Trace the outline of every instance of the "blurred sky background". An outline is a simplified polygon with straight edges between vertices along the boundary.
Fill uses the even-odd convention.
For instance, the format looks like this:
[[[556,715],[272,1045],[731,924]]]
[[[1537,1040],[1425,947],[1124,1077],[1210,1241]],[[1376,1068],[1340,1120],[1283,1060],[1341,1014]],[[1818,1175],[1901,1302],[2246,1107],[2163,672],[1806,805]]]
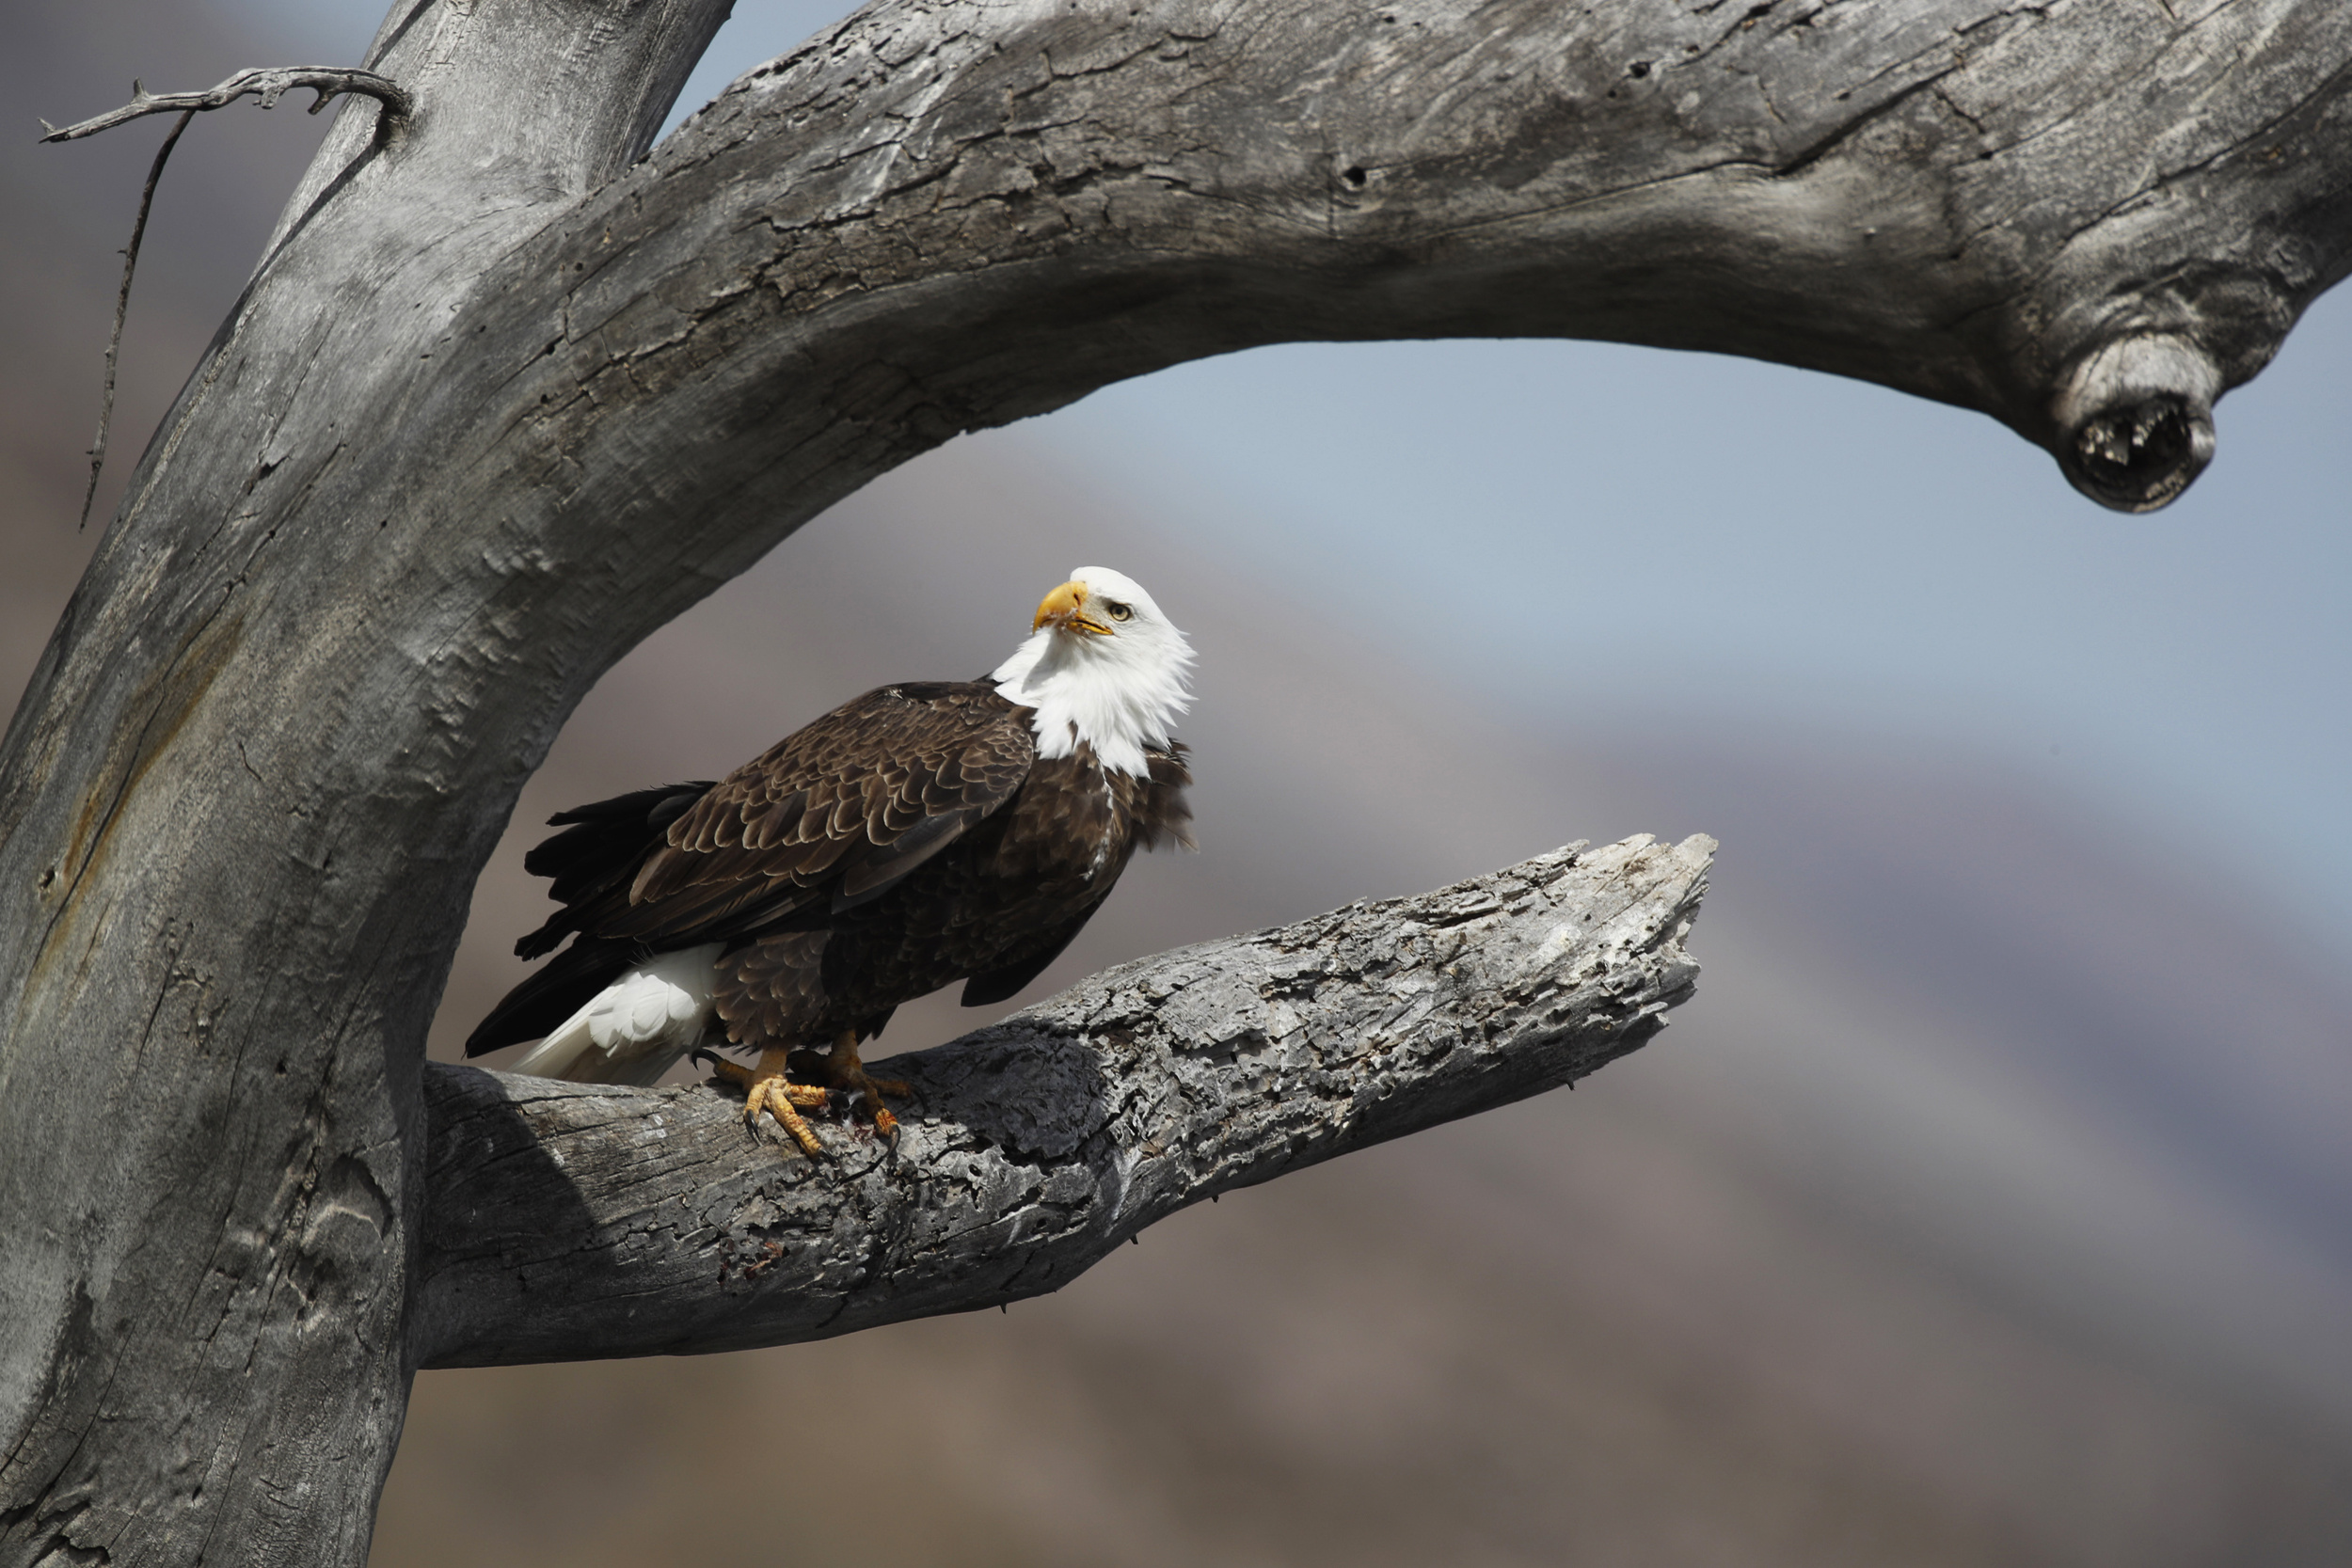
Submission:
[[[1720,357],[1558,341],[1289,346],[1175,369],[925,457],[834,510],[616,668],[568,725],[486,874],[435,1037],[439,1055],[518,972],[502,949],[545,906],[515,863],[548,811],[652,781],[719,772],[864,685],[993,664],[1041,592],[1083,558],[1132,570],[1201,644],[1201,856],[1140,862],[1083,942],[1032,994],[1135,953],[1474,873],[1567,838],[1712,832],[1725,850],[1692,942],[1701,990],[1663,1037],[1582,1085],[1178,1215],[1057,1296],[1012,1309],[738,1357],[423,1375],[385,1510],[376,1560],[602,1563],[795,1556],[712,1489],[712,1471],[778,1449],[781,1402],[840,1411],[841,1442],[792,1442],[787,1471],[809,1560],[1019,1562],[2338,1564],[2352,1556],[2352,780],[2347,706],[2352,294],[2318,304],[2265,376],[2223,400],[2216,465],[2169,511],[2125,518],[2076,497],[2049,458],[1984,418],[1821,375]],[[0,150],[15,226],[2,236],[0,688],[20,685],[138,450],[224,311],[325,120],[236,106],[191,127],[160,195],[132,313],[115,454],[89,534],[72,528],[120,245],[161,121],[64,149],[31,147],[32,114],[66,123],[119,103],[129,81],[205,87],[241,65],[358,59],[382,13],[365,0],[33,0],[0,72],[27,133]],[[741,5],[681,98],[681,115],[835,14],[803,1]],[[982,1019],[939,1005],[905,1010],[888,1043],[918,1047]],[[888,1530],[862,1499],[891,1477]]]

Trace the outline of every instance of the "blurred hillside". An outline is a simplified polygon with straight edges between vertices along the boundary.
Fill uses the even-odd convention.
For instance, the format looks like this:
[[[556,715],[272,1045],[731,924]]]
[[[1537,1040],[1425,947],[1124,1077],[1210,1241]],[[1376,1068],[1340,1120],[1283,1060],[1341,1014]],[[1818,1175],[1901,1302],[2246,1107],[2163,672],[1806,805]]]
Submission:
[[[518,859],[551,810],[650,782],[717,774],[855,690],[892,678],[977,674],[1003,655],[1043,589],[1087,562],[1137,575],[1200,647],[1199,856],[1140,859],[1101,918],[1029,997],[1133,954],[1474,873],[1571,838],[1713,832],[1725,847],[1697,931],[1701,991],[1661,1039],[1581,1087],[1336,1163],[1177,1217],[1051,1299],[833,1342],[735,1356],[422,1374],[380,1522],[375,1561],[615,1564],[704,1560],[1062,1563],[2147,1564],[2340,1564],[2352,1546],[2352,984],[2270,904],[2203,873],[2214,853],[2129,836],[2087,803],[1957,754],[1779,721],[1706,733],[1672,710],[1604,733],[1557,734],[1499,671],[1475,691],[1433,685],[1295,567],[1200,548],[1166,497],[1092,491],[1039,433],[1020,430],[950,447],[856,496],[625,660],[580,707],[485,875],[434,1038],[442,1056],[519,970],[505,949],[545,909]],[[73,529],[117,259],[159,124],[66,149],[0,148],[11,213],[0,260],[15,306],[0,318],[0,689],[19,688],[88,546]],[[159,198],[126,351],[119,476],[227,306],[322,122],[233,108],[192,127]],[[201,7],[40,8],[0,67],[16,101],[59,122],[117,103],[129,71],[205,84],[264,55]],[[993,1016],[934,1002],[903,1009],[882,1044],[921,1048]],[[1560,613],[1628,581],[1563,584]]]

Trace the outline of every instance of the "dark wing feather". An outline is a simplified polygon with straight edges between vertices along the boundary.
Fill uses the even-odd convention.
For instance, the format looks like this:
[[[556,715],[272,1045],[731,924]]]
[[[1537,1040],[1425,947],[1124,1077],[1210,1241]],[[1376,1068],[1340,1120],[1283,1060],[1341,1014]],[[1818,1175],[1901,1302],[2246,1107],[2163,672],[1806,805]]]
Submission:
[[[1188,850],[1198,848],[1190,826],[1193,818],[1185,790],[1194,782],[1188,767],[1189,748],[1183,742],[1168,741],[1165,749],[1146,748],[1148,781],[1135,805],[1135,822],[1137,840],[1146,850],[1172,845]]]
[[[878,896],[1013,797],[1025,780],[1036,754],[1027,714],[985,684],[930,683],[879,688],[829,713],[702,793],[678,814],[623,885],[599,884],[593,908],[580,911],[575,927],[600,938],[627,938],[660,950],[747,935],[818,902],[854,904]]]
[[[1140,781],[1120,773],[1108,779],[1118,812],[1126,818],[1134,846],[1151,848],[1168,843],[1193,848],[1186,788],[1192,782],[1184,745],[1173,741],[1145,750],[1149,775]],[[1125,863],[1125,850],[1104,882],[1061,927],[1042,931],[1010,963],[971,974],[960,999],[964,1006],[989,1006],[1006,1001],[1035,980],[1073,941],[1101,904]],[[1048,811],[1054,824],[1047,837],[1086,842],[1104,829],[1097,823],[1073,822],[1073,818],[1097,810],[1104,802],[1098,791],[1088,789],[1065,793]],[[1022,847],[1008,843],[1004,850],[1017,853]]]
[[[879,896],[955,840],[986,814],[981,808],[968,807],[915,818],[886,847],[881,847],[862,857],[857,868],[843,877],[831,905],[835,913]]]
[[[539,928],[519,939],[515,949],[519,957],[532,959],[551,951],[580,926],[580,913],[629,881],[648,847],[713,785],[707,780],[639,791],[559,813],[549,819],[549,826],[570,826],[542,842],[525,856],[524,866],[528,873],[551,879],[549,895],[564,905]]]
[[[628,967],[636,954],[635,944],[585,939],[576,942],[517,984],[472,1031],[464,1048],[469,1058],[517,1042],[540,1038],[556,1029]]]
[[[1044,944],[1030,957],[994,971],[972,974],[961,994],[961,1005],[967,1007],[995,1005],[1010,998],[1037,978],[1069,946],[1101,906],[1102,899],[1091,901],[1075,916],[1051,936],[1041,939]]]

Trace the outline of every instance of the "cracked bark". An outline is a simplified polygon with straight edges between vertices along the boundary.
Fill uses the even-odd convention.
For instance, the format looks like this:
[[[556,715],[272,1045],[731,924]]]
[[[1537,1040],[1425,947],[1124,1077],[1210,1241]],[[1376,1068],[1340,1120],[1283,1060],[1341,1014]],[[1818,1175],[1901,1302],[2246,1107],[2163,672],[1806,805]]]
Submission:
[[[431,1206],[425,1223],[413,1338],[423,1365],[473,1365],[736,1349],[830,1336],[926,1314],[984,1307],[1057,1289],[1148,1225],[1204,1197],[1571,1081],[1643,1043],[1691,991],[1696,970],[1680,946],[1702,896],[1711,840],[1669,847],[1640,838],[1593,850],[1573,847],[1420,898],[1359,904],[1312,920],[1123,965],[950,1045],[891,1061],[916,1091],[896,1146],[830,1129],[822,1162],[747,1134],[738,1099],[701,1088],[612,1090],[437,1065],[427,1069]]]
[[[1753,355],[1861,377],[1987,412],[2054,452],[2072,481],[2116,505],[2160,504],[2210,452],[2212,399],[2256,372],[2352,251],[2352,10],[2328,0],[2219,0],[2172,12],[2133,0],[1791,0],[1747,8],[1263,0],[874,7],[742,81],[648,159],[644,148],[725,10],[723,0],[402,0],[364,63],[411,95],[405,132],[379,139],[375,103],[347,102],[240,301],[154,439],[7,734],[0,796],[0,1562],[89,1551],[138,1561],[358,1562],[415,1364],[524,1353],[535,1317],[487,1327],[461,1312],[421,1049],[476,875],[525,778],[580,694],[628,647],[845,493],[946,436],[1059,405],[1116,378],[1263,341],[1463,334],[1591,336]],[[438,1108],[491,1081],[435,1074]],[[879,1278],[840,1319],[892,1309]],[[501,1115],[562,1119],[562,1094]],[[904,1215],[875,1196],[834,1212]]]

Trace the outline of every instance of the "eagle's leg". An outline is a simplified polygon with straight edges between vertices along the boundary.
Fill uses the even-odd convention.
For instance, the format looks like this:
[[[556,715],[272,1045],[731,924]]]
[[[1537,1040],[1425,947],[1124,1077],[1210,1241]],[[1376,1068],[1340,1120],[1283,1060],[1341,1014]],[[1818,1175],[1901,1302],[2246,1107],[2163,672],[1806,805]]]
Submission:
[[[784,1074],[787,1052],[780,1049],[764,1050],[757,1068],[749,1068],[714,1056],[715,1074],[746,1088],[745,1121],[755,1129],[759,1113],[765,1108],[793,1138],[805,1154],[815,1158],[822,1149],[811,1126],[799,1115],[799,1107],[818,1107],[826,1104],[829,1093],[824,1087],[789,1083]]]
[[[872,1078],[865,1069],[858,1056],[858,1034],[853,1028],[837,1034],[821,1069],[826,1082],[833,1087],[864,1097],[877,1132],[887,1135],[897,1131],[897,1117],[882,1105],[882,1097],[885,1093],[905,1099],[914,1093],[910,1085],[900,1080]]]

